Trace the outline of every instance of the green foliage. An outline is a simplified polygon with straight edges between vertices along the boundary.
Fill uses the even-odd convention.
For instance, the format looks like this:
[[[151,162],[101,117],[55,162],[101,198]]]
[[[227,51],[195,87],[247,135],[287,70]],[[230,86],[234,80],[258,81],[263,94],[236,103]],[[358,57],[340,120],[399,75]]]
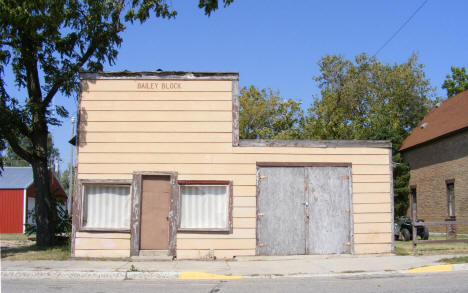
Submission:
[[[69,175],[70,177],[70,167],[66,168],[61,174],[59,178],[59,182],[61,186],[64,190],[67,194],[70,186],[70,180]]]
[[[20,157],[32,165],[35,178],[41,178],[35,182],[38,226],[37,231],[37,244],[42,247],[52,245],[54,241],[53,222],[52,216],[54,207],[49,194],[48,177],[48,157],[47,138],[49,125],[61,125],[60,119],[68,115],[66,109],[58,103],[52,110],[52,101],[58,92],[68,96],[76,94],[79,88],[78,75],[80,71],[102,71],[104,62],[111,65],[115,62],[122,40],[121,35],[127,25],[137,21],[142,23],[152,16],[163,18],[174,18],[177,14],[166,0],[30,0],[0,1],[0,151],[4,150],[7,142],[13,151]],[[10,70],[15,77],[14,82],[19,91],[24,90],[28,94],[20,97],[11,96],[6,89],[6,81],[4,75],[6,70]],[[218,8],[218,0],[200,0],[199,7],[204,9],[207,15]],[[23,137],[29,141],[25,146],[20,143]],[[226,7],[234,0],[222,0]],[[0,155],[0,166],[3,166],[3,157]],[[28,150],[27,145],[33,146]]]
[[[464,67],[458,67],[452,66],[451,68],[452,74],[446,76],[446,80],[444,82],[442,86],[443,89],[446,89],[447,93],[447,97],[451,97],[457,94],[466,90],[468,90],[468,75],[466,72],[466,68]]]
[[[403,141],[424,117],[437,101],[435,97],[435,89],[431,88],[429,81],[425,76],[423,69],[423,65],[418,63],[416,55],[412,55],[407,62],[391,65],[379,62],[376,58],[363,54],[355,57],[354,61],[348,60],[342,56],[330,55],[325,56],[319,61],[320,75],[315,78],[321,90],[321,99],[316,100],[313,105],[309,108],[304,129],[304,137],[310,139],[388,140],[392,141],[394,162],[399,163],[394,170],[395,215],[404,215],[408,206],[408,197],[409,167],[402,159],[398,151]]]
[[[406,216],[407,211],[409,207],[409,195],[410,191],[409,189],[410,171],[410,167],[408,163],[404,163],[400,153],[398,153],[393,156],[393,161],[396,165],[393,170],[393,174],[394,202],[395,216],[397,217]]]
[[[25,160],[15,153],[8,143],[4,155],[4,162],[5,166],[15,167],[24,166],[29,166],[30,164]],[[52,168],[54,167],[54,162],[60,161],[60,157],[59,150],[56,148],[54,146],[51,133],[49,134],[47,143],[49,167]],[[32,142],[27,138],[23,137],[19,139],[19,145],[26,150],[32,152]]]
[[[264,89],[260,90],[253,86],[241,88],[241,95],[239,101],[240,106],[239,113],[239,134],[241,139],[295,139],[300,138],[302,130],[303,116],[303,111],[300,106],[300,102],[295,101],[291,99],[285,100],[280,97],[278,92],[274,92],[270,89]]]
[[[434,104],[435,90],[430,87],[429,80],[424,77],[423,65],[418,63],[416,55],[411,56],[406,63],[392,65],[381,63],[375,58],[363,54],[356,57],[354,61],[347,60],[340,56],[324,56],[319,63],[321,74],[314,79],[319,83],[322,99],[316,101],[309,111],[305,132],[306,138],[335,139],[358,139],[391,140],[393,144],[393,150],[397,151],[410,130],[414,128]]]
[[[55,206],[56,212],[54,215],[55,232],[55,236],[59,239],[65,238],[68,242],[70,240],[71,230],[71,216],[67,213],[66,204],[62,200],[61,196],[57,196],[57,191],[59,190],[55,190],[50,196],[53,200],[53,206]],[[33,220],[33,223],[29,224],[25,224],[25,234],[28,235],[37,234],[37,229],[36,222]],[[28,212],[28,217],[32,218],[32,219],[36,219],[36,214],[34,210]]]
[[[211,13],[213,11],[218,9],[218,1],[208,0],[199,0],[199,4],[198,7],[202,9],[204,9],[205,14],[209,16]],[[224,7],[226,7],[230,5],[230,4],[234,2],[234,0],[223,0]]]

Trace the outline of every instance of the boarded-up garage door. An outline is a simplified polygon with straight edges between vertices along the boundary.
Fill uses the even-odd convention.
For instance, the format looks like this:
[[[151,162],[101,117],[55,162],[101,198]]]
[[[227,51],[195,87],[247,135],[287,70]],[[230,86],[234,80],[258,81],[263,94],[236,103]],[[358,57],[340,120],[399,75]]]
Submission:
[[[264,255],[324,254],[345,253],[351,253],[351,212],[350,167],[259,167],[259,184],[257,227],[257,255]]]

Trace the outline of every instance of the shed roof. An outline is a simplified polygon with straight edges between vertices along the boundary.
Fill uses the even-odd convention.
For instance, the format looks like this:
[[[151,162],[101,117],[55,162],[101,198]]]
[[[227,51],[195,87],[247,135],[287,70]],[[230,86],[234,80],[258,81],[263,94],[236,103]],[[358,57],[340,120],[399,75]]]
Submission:
[[[446,136],[463,130],[468,128],[468,90],[467,90],[442,102],[428,113],[426,116],[403,142],[400,150],[406,150],[428,142],[438,138]]]
[[[25,189],[29,187],[33,182],[33,172],[31,167],[5,167],[0,175],[0,189]]]

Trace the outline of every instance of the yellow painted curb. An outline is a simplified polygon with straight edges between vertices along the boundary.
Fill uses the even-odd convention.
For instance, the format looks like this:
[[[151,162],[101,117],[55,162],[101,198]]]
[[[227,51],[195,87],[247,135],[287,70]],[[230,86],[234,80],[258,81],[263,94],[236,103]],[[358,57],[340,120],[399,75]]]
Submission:
[[[235,276],[221,275],[208,273],[200,272],[181,272],[179,275],[179,279],[190,280],[223,280],[240,279],[243,277],[241,276]]]
[[[440,265],[428,266],[411,269],[408,271],[411,273],[420,273],[433,272],[437,272],[452,271],[453,269],[452,265],[451,264],[447,264],[445,265]]]

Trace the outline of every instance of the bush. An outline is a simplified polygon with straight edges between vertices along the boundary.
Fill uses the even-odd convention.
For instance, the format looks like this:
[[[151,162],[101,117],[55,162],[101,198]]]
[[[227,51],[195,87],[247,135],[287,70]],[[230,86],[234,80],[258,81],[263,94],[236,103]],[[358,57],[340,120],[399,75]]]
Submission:
[[[69,243],[71,232],[71,217],[68,213],[66,208],[66,204],[63,204],[62,199],[57,194],[57,190],[55,190],[50,197],[54,206],[56,207],[56,212],[54,216],[55,228],[55,235],[57,244],[65,244]],[[33,219],[32,224],[25,224],[25,234],[29,236],[36,233],[37,229],[36,222],[36,217],[35,210],[33,210],[28,212],[28,217],[31,217]]]

